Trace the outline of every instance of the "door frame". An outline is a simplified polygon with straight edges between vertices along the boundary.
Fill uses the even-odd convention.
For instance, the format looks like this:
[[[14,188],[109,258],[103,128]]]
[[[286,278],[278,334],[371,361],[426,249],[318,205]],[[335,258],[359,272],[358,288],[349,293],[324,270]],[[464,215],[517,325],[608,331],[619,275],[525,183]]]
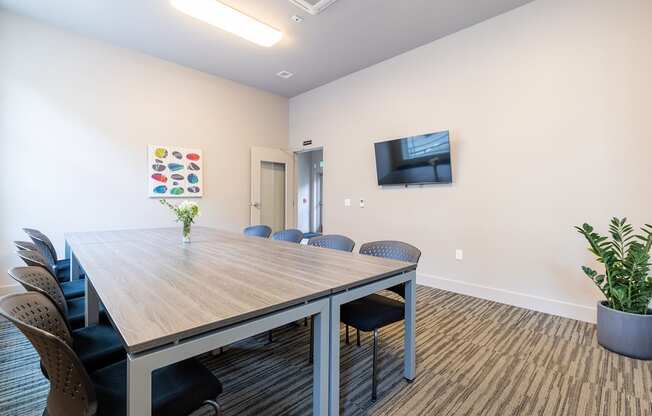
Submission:
[[[321,211],[322,223],[322,234],[326,228],[326,218],[323,213],[324,201],[323,195],[325,194],[324,190],[326,185],[326,172],[327,168],[326,157],[326,145],[320,145],[318,146],[303,147],[296,149],[297,148],[289,150],[294,154],[294,163],[293,194],[292,198],[294,206],[293,214],[294,218],[294,227],[297,228],[299,215],[299,204],[298,197],[299,169],[295,169],[298,164],[298,154],[307,153],[320,150],[322,151],[322,160],[324,161],[324,165],[322,169],[322,207]]]
[[[250,211],[249,220],[250,225],[258,225],[260,222],[260,209],[257,210],[258,220],[255,224],[255,204],[260,202],[260,176],[261,170],[260,162],[263,161],[283,164],[285,167],[285,180],[284,197],[285,201],[284,224],[285,229],[293,227],[295,220],[293,205],[294,198],[289,198],[290,195],[289,190],[295,189],[295,168],[296,158],[291,150],[261,147],[251,147],[250,152],[251,159],[250,196],[249,207]]]

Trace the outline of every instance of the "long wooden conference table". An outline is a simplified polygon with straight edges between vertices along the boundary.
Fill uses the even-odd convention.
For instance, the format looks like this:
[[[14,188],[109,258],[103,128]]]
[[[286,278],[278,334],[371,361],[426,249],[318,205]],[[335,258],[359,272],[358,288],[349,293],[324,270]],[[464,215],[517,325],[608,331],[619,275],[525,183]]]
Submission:
[[[204,227],[194,227],[191,244],[182,244],[180,228],[168,228],[72,233],[66,234],[66,251],[71,261],[71,276],[78,276],[81,269],[86,273],[86,325],[97,324],[100,302],[104,306],[111,322],[121,338],[127,353],[127,399],[129,416],[151,415],[151,375],[154,370],[201,354],[283,325],[314,315],[313,415],[339,415],[340,305],[401,283],[405,283],[405,338],[404,377],[412,381],[415,376],[415,264],[315,247],[252,237]]]

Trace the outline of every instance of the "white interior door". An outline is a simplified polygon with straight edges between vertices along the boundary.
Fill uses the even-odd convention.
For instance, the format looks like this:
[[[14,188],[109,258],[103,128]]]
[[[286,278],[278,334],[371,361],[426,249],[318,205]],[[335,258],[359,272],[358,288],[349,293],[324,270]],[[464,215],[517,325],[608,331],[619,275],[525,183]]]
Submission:
[[[250,225],[264,224],[270,226],[274,232],[291,227],[292,219],[292,202],[294,170],[294,161],[292,153],[279,149],[252,147],[251,152],[251,186]]]

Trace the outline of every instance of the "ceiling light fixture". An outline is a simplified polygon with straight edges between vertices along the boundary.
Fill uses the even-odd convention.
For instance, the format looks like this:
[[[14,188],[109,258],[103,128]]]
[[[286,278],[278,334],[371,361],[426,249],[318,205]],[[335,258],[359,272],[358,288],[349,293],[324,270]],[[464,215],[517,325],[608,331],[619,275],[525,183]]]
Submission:
[[[180,11],[193,17],[250,41],[264,47],[271,47],[280,41],[283,36],[281,32],[257,20],[215,0],[170,0],[172,5]]]

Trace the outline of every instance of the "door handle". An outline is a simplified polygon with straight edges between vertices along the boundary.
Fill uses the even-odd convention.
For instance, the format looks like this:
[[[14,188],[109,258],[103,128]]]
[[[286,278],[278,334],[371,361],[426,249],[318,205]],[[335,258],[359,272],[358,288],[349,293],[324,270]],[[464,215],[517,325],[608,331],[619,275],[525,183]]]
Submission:
[[[258,209],[260,209],[260,203],[256,202],[255,202],[248,204],[251,206],[249,207],[254,207]]]

